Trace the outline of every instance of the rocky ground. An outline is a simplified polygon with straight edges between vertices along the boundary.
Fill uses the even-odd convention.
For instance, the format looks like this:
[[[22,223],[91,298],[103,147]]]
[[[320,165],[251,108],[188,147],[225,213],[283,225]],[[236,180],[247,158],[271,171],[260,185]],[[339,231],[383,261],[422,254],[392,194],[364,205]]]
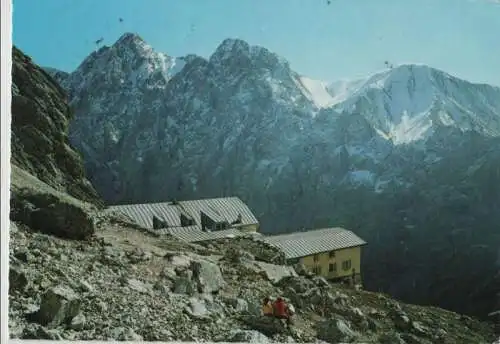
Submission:
[[[228,238],[203,244],[189,244],[168,236],[155,235],[106,210],[100,210],[92,204],[80,201],[44,183],[29,173],[13,165],[11,181],[10,290],[9,325],[11,338],[32,339],[186,341],[204,340],[246,342],[304,342],[431,343],[491,343],[494,339],[493,325],[437,308],[407,305],[381,294],[351,289],[342,285],[332,284],[321,278],[305,274],[303,269],[284,265],[284,253],[252,237]],[[293,304],[297,312],[293,329],[287,330],[277,321],[260,316],[260,302],[264,297],[283,295]]]
[[[494,340],[493,327],[470,318],[436,308],[405,305],[382,295],[331,284],[318,277],[299,275],[290,267],[275,264],[280,258],[272,248],[247,244],[252,239],[229,240],[202,245],[187,244],[171,238],[155,237],[131,227],[105,214],[100,219],[93,237],[83,241],[64,239],[30,230],[26,225],[11,223],[10,260],[10,302],[9,319],[10,337],[26,339],[188,341],[198,340],[267,342],[271,341],[302,342],[324,341],[328,342],[415,343],[490,343]],[[297,309],[294,329],[287,331],[280,324],[261,319],[259,303],[264,296],[280,294],[286,296]]]

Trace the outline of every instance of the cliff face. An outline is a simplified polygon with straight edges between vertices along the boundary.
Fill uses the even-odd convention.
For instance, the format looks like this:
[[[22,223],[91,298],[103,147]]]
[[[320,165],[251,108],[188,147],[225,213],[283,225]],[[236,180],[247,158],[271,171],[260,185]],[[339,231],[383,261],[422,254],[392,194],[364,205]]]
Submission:
[[[13,46],[12,59],[12,118],[11,137],[12,143],[11,154],[11,163],[29,173],[59,191],[67,193],[79,199],[100,205],[102,201],[91,184],[86,178],[81,157],[71,146],[68,140],[68,131],[69,123],[72,118],[71,111],[67,102],[66,93],[51,76],[33,62],[17,48]]]

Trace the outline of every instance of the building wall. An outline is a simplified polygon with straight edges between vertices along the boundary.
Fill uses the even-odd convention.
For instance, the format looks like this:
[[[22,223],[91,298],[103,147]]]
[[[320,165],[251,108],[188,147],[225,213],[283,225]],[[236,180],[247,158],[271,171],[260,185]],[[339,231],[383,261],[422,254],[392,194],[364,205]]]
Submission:
[[[240,230],[244,232],[257,232],[259,229],[259,225],[257,224],[253,224],[251,225],[247,225],[239,227]]]
[[[330,257],[330,252],[326,252],[317,254],[317,260],[315,260],[314,255],[303,257],[299,259],[299,262],[304,265],[307,269],[316,273],[326,278],[335,278],[352,276],[352,269],[355,269],[356,275],[361,273],[360,265],[361,267],[361,247],[353,247],[351,248],[343,249],[335,251],[334,257]],[[333,264],[337,268],[333,271],[330,271],[330,264]],[[348,269],[344,269],[343,262],[349,262],[347,268]],[[319,267],[321,271],[315,271],[314,267]]]

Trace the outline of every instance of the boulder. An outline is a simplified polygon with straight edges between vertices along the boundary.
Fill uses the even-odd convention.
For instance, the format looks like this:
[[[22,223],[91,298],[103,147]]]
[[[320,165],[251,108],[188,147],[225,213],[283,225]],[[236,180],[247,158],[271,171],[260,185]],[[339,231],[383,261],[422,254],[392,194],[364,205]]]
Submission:
[[[179,277],[174,281],[174,285],[173,286],[172,291],[177,294],[182,294],[193,295],[196,291],[196,285],[192,280],[185,277]]]
[[[239,264],[239,263],[255,261],[255,256],[250,253],[246,251],[231,247],[225,252],[224,256],[224,260],[225,260],[232,263]]]
[[[271,341],[268,337],[261,333],[257,331],[253,330],[236,330],[232,332],[231,332],[227,339],[227,342],[256,343],[271,343]]]
[[[398,333],[394,333],[388,332],[390,333],[383,333],[379,335],[377,339],[377,343],[384,344],[406,344],[406,343],[401,337]]]
[[[79,313],[81,304],[79,296],[70,288],[65,286],[60,285],[49,289],[43,294],[40,308],[34,316],[37,322],[43,325],[57,326],[63,324],[70,323],[75,316]]]
[[[204,300],[202,300],[195,298],[191,298],[189,301],[189,306],[186,307],[186,312],[191,316],[195,318],[202,319],[206,318],[210,315],[210,311],[208,309]]]
[[[394,309],[389,312],[389,316],[392,320],[394,323],[395,327],[399,330],[403,332],[408,331],[412,329],[412,323],[410,319],[406,313],[402,310],[399,308],[395,309]]]
[[[308,270],[304,264],[300,264],[301,263],[293,265],[294,269],[299,276],[308,276],[313,274]]]
[[[38,324],[30,324],[22,330],[21,339],[44,340],[63,340],[60,331],[57,329],[48,329]]]
[[[80,280],[78,284],[78,288],[81,292],[86,293],[90,293],[94,292],[95,289],[94,288],[90,283],[84,280]]]
[[[175,270],[173,268],[169,267],[164,267],[166,268],[163,268],[159,275],[160,275],[160,277],[171,280],[175,280],[177,278],[177,274]]]
[[[152,257],[152,253],[147,251],[145,251],[139,248],[136,248],[135,250],[127,252],[127,254],[126,255],[130,263],[135,264],[146,261],[150,260]]]
[[[20,262],[27,263],[33,259],[33,256],[24,248],[20,248],[14,251],[14,257],[20,261]]]
[[[321,288],[326,288],[330,287],[330,285],[329,283],[324,277],[320,276],[315,276],[314,278],[313,276],[312,282],[316,284],[316,286],[320,287]]]
[[[192,262],[191,258],[185,255],[178,255],[166,253],[165,257],[169,263],[175,267],[178,267],[189,268]]]
[[[10,225],[9,230],[11,234],[14,233],[18,233],[19,231],[18,227],[15,222],[10,221]]]
[[[297,293],[304,293],[314,288],[314,284],[311,280],[298,276],[287,276],[280,280],[280,282],[276,285],[281,288],[289,287],[293,289]]]
[[[249,311],[249,305],[247,301],[243,299],[239,298],[230,298],[226,297],[228,298],[223,298],[223,302],[233,308],[236,312],[240,313],[244,313]]]
[[[347,322],[341,319],[332,319],[330,320],[322,321],[316,325],[317,335],[318,338],[326,341],[331,343],[346,342],[350,342],[354,340],[359,337],[359,333],[352,330]]]
[[[32,194],[31,192],[26,194],[19,194],[13,195],[12,201],[16,209],[19,204],[27,203],[34,205],[28,209],[25,206],[23,212],[16,213],[17,218],[15,219],[29,226],[33,229],[45,233],[68,239],[83,240],[89,239],[95,232],[95,226],[93,218],[89,215],[88,211],[78,204],[57,196],[47,193]]]
[[[9,267],[9,292],[11,292],[15,290],[24,290],[28,284],[28,280],[24,271],[21,267],[17,266],[15,266],[12,263]]]
[[[117,327],[110,330],[110,337],[112,337],[108,340],[115,341],[113,340],[124,341],[143,341],[143,337],[136,333],[133,329],[124,327]]]
[[[76,331],[80,331],[84,329],[86,322],[86,318],[82,313],[78,313],[71,321],[71,325],[70,323],[71,330],[72,329]]]
[[[197,283],[198,291],[201,293],[210,293],[217,292],[225,286],[225,282],[220,269],[219,266],[214,263],[206,261],[201,260],[199,261],[192,261],[191,268],[193,272],[193,280]]]
[[[136,279],[128,279],[127,282],[127,286],[131,289],[137,291],[141,293],[148,293],[152,290],[152,286],[148,284],[146,284]]]
[[[281,265],[276,265],[263,262],[255,262],[255,264],[261,271],[270,282],[274,284],[278,284],[282,279],[292,276],[296,278],[297,274],[293,268],[289,266]]]
[[[257,331],[269,337],[272,337],[278,334],[286,334],[288,331],[281,320],[277,319],[273,317],[263,316],[243,316],[242,321],[251,329]]]

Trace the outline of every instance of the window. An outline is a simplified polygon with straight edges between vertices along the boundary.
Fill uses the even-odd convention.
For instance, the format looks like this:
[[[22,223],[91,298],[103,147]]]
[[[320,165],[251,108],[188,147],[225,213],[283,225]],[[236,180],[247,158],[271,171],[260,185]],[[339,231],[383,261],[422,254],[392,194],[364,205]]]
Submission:
[[[166,221],[161,220],[161,219],[154,215],[153,216],[152,222],[153,224],[153,229],[157,229],[168,228]]]
[[[300,260],[299,258],[293,258],[288,260],[288,264],[293,265],[297,264],[301,261]]]
[[[321,275],[321,266],[314,266],[313,269],[313,273],[317,275]]]
[[[337,269],[336,264],[337,263],[330,263],[329,266],[329,272],[336,272]]]
[[[313,256],[313,258],[314,262],[318,262],[319,260],[319,254],[318,256],[317,254]]]
[[[343,261],[342,264],[342,269],[346,271],[347,270],[351,269],[351,260],[346,260],[348,261]]]
[[[335,256],[335,251],[330,251],[329,253],[329,257],[332,258],[336,257]]]

